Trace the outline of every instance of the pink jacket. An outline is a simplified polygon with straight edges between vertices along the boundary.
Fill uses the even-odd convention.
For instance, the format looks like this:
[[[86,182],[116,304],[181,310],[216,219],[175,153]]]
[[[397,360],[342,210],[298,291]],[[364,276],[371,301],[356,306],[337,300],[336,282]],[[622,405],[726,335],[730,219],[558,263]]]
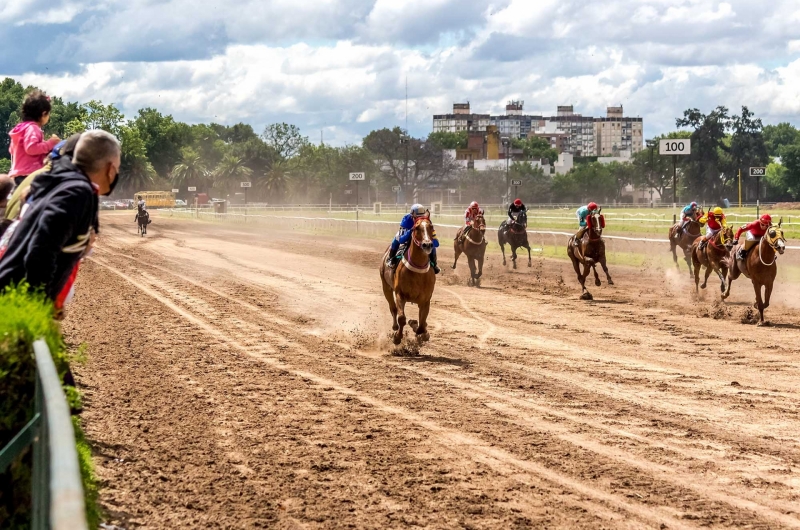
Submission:
[[[43,167],[46,155],[54,148],[58,140],[44,140],[42,131],[37,123],[28,121],[16,125],[9,134],[10,138],[10,151],[12,162],[9,177],[26,176]]]

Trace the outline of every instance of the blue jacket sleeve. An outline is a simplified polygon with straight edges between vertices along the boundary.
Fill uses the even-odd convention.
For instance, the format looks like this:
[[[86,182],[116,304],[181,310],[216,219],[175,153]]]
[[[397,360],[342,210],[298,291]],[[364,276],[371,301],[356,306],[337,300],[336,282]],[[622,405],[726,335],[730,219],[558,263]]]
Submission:
[[[398,241],[402,244],[405,244],[409,242],[411,238],[412,234],[412,232],[411,231],[407,231],[403,234],[402,234],[398,237]]]

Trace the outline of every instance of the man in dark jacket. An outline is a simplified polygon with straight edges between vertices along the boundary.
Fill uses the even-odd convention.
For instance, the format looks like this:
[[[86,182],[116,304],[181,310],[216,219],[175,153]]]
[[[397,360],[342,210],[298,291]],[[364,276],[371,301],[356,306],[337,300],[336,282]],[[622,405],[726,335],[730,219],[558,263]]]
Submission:
[[[58,303],[74,280],[78,264],[91,247],[97,227],[98,194],[108,195],[116,184],[120,165],[120,144],[114,136],[102,130],[84,132],[76,144],[73,157],[63,156],[55,160],[50,170],[37,176],[31,185],[30,193],[19,222],[8,229],[12,232],[5,248],[0,248],[0,289],[25,280],[34,288],[42,288],[47,296]]]

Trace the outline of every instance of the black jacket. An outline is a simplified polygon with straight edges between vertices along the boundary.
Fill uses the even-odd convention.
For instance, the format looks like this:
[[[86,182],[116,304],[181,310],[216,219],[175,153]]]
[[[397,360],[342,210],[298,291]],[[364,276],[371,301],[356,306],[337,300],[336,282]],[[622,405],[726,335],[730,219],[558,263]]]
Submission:
[[[21,222],[17,225],[4,255],[0,260],[0,288],[26,280],[33,288],[42,287],[49,298],[55,299],[67,282],[73,269],[82,256],[90,241],[90,232],[98,228],[98,198],[88,177],[65,156],[53,161],[52,170],[38,176],[33,182],[28,200],[30,204]]]
[[[512,214],[517,214],[521,212],[526,212],[526,208],[524,204],[519,207],[515,206],[513,203],[509,206],[508,211],[508,216],[511,220],[512,219],[514,218]]]

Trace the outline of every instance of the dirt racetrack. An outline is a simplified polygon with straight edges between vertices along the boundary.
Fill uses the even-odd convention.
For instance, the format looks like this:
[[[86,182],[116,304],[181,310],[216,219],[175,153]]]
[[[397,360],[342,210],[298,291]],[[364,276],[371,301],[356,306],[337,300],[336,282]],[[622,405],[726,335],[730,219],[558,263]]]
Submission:
[[[128,216],[104,215],[103,233],[93,258],[85,266],[64,327],[71,344],[89,344],[89,361],[77,371],[85,397],[84,426],[93,443],[108,523],[124,528],[690,528],[703,527],[800,528],[800,324],[789,287],[777,285],[777,301],[767,310],[772,328],[740,323],[753,294],[747,280],[736,282],[730,305],[715,305],[716,283],[710,282],[706,301],[692,298],[688,278],[663,270],[610,269],[617,286],[591,287],[595,302],[579,302],[579,288],[567,261],[534,259],[534,266],[510,272],[491,254],[481,290],[466,287],[466,262],[439,277],[430,318],[431,340],[416,357],[390,355],[388,308],[381,294],[377,267],[385,242],[165,219],[156,215],[147,237],[139,238]],[[447,267],[453,252],[450,241],[443,241],[440,261]]]

